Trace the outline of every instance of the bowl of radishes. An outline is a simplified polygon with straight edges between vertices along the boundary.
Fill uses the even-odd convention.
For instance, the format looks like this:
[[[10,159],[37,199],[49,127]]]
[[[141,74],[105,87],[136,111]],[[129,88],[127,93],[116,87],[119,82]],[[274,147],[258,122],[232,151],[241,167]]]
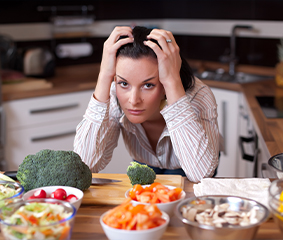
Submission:
[[[29,191],[23,195],[23,200],[45,198],[51,198],[55,199],[69,202],[78,210],[81,204],[82,200],[84,194],[83,193],[80,189],[72,187],[66,186],[45,186],[47,187],[42,187],[34,189],[33,189]]]

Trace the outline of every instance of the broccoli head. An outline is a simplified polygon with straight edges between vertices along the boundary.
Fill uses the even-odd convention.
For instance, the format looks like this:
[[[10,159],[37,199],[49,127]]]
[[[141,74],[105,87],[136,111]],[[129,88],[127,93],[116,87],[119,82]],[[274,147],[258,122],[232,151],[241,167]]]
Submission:
[[[156,178],[156,174],[153,169],[146,165],[143,165],[136,162],[131,162],[127,169],[127,174],[130,180],[132,185],[139,184],[144,185],[148,184],[152,184]]]
[[[76,153],[72,151],[54,150],[45,149],[38,152],[34,155],[27,155],[20,165],[17,174],[17,178],[23,186],[26,191],[36,188],[46,186],[52,186],[56,185],[67,186],[75,187],[82,190],[86,190],[90,187],[92,179],[92,174],[88,166],[82,161],[80,156]]]

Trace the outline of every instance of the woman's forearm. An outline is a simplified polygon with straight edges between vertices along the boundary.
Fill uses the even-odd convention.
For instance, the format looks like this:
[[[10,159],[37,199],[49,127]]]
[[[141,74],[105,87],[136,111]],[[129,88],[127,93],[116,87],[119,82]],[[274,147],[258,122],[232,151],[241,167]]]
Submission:
[[[95,104],[93,98],[90,102],[83,120],[78,124],[76,134],[74,141],[74,151],[78,153],[81,157],[84,162],[88,165],[93,172],[99,172],[110,162],[114,149],[117,145],[120,130],[117,122],[109,120],[109,115],[108,108],[103,107]]]

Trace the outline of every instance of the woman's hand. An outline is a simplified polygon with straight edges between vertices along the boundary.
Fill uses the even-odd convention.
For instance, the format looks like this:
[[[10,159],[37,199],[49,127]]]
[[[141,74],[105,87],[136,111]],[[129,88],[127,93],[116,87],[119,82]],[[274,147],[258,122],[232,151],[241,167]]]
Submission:
[[[116,54],[118,49],[123,45],[133,42],[132,29],[129,27],[115,27],[114,29],[108,38],[104,43],[102,58],[98,80],[94,94],[95,98],[100,101],[105,102],[109,99],[109,95],[110,87],[116,72]],[[122,36],[129,36],[125,38],[119,39]]]
[[[144,44],[149,47],[153,49],[157,56],[158,61],[159,79],[164,87],[166,94],[168,104],[171,104],[178,100],[181,97],[185,95],[185,90],[184,90],[180,76],[180,70],[182,61],[180,55],[179,51],[179,47],[177,44],[173,35],[170,31],[159,29],[155,29],[148,35],[148,39],[153,39],[157,41],[160,47],[155,43],[151,41],[145,41]],[[166,40],[171,40],[171,42],[167,42]]]

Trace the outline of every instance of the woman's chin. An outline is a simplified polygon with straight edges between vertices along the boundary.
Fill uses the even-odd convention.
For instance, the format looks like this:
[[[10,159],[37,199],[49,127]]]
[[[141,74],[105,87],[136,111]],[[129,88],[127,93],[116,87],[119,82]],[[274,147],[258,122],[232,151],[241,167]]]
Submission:
[[[129,116],[126,115],[127,119],[132,123],[134,124],[138,124],[143,123],[146,119],[143,118],[139,116],[131,116],[133,115]]]

